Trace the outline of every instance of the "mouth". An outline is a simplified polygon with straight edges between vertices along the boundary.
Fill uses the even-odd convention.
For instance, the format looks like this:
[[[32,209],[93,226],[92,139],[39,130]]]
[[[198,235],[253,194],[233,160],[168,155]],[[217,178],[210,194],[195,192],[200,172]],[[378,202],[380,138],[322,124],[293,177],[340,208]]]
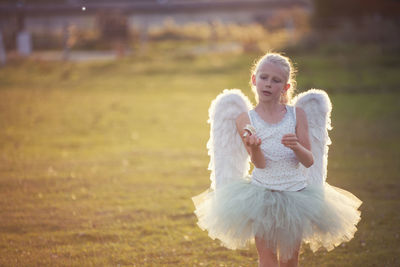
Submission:
[[[270,96],[272,93],[268,91],[264,90],[262,92],[263,95]]]

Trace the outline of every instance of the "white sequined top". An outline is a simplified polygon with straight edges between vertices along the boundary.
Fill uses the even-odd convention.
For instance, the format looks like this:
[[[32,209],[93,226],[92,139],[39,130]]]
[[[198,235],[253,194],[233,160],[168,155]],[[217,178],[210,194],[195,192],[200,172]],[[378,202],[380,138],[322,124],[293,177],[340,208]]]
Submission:
[[[281,121],[275,124],[271,124],[263,120],[254,109],[248,112],[251,124],[255,127],[257,136],[262,140],[261,148],[266,160],[266,167],[262,169],[255,167],[251,175],[252,179],[252,183],[263,186],[273,190],[286,191],[297,191],[302,189],[307,186],[307,180],[300,165],[301,164],[292,150],[284,146],[281,142],[283,135],[290,133],[295,133],[296,121],[296,116],[295,107],[286,105],[286,113]]]

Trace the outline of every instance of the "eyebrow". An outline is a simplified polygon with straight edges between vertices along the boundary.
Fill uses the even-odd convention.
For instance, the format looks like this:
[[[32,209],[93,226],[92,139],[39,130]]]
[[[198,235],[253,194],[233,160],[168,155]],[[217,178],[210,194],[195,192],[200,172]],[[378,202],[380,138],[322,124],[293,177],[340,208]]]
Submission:
[[[283,78],[279,76],[274,74],[275,75],[270,75],[272,76],[275,78],[283,79]],[[268,75],[270,74],[266,73],[262,72],[263,73],[259,73],[259,75]]]

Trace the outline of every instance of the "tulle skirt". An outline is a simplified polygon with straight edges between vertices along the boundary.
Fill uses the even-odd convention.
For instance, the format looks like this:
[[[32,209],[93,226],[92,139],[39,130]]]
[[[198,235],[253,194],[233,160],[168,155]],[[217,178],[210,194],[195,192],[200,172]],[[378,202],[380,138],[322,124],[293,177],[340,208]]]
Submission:
[[[332,186],[327,183],[323,185],[310,185],[299,191],[277,191],[256,185],[246,180],[240,180],[229,184],[216,191],[208,190],[192,198],[195,206],[195,213],[198,219],[198,224],[201,229],[206,230],[212,239],[219,239],[225,247],[232,249],[246,249],[254,241],[254,237],[262,238],[268,247],[278,253],[280,260],[287,261],[302,243],[309,244],[312,251],[316,251],[322,247],[329,251],[343,242],[351,240],[357,230],[356,226],[360,219],[361,213],[358,209],[363,202],[348,191]]]

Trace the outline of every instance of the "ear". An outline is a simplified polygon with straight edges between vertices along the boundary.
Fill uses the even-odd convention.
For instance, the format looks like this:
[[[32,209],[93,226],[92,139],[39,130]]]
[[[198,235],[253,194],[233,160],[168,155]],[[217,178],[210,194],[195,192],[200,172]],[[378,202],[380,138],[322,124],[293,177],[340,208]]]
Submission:
[[[291,85],[289,83],[285,85],[284,89],[284,93],[286,93],[288,89],[289,89]]]
[[[256,85],[256,77],[253,73],[251,77],[252,81],[252,84],[255,85]]]

